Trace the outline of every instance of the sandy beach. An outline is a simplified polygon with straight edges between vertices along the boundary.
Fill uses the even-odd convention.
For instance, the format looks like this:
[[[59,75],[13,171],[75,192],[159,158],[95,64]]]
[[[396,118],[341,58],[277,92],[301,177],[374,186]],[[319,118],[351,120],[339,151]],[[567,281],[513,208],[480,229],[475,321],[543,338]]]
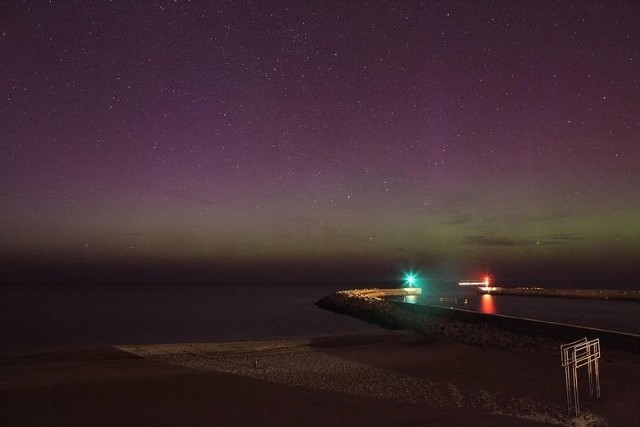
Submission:
[[[1,412],[4,426],[40,425],[44,426],[117,425],[297,426],[352,425],[363,426],[416,425],[490,425],[494,426],[527,425],[631,425],[640,423],[640,413],[635,405],[640,397],[640,357],[633,354],[603,350],[602,373],[602,400],[589,400],[586,383],[581,384],[582,418],[571,420],[566,415],[563,372],[558,357],[549,354],[488,349],[450,342],[436,342],[405,332],[382,332],[374,334],[308,339],[218,343],[144,345],[48,352],[36,354],[4,356],[0,359]]]

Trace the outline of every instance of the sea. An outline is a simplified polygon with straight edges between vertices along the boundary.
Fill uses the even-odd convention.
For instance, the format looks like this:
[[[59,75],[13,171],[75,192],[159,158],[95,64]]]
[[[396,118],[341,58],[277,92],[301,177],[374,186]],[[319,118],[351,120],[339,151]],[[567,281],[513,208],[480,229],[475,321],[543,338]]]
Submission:
[[[319,309],[314,304],[317,300],[338,290],[354,288],[349,285],[295,284],[119,283],[80,284],[40,283],[36,284],[5,284],[0,286],[0,354],[22,354],[70,348],[95,347],[140,343],[170,343],[232,341],[326,336],[377,332],[379,328],[354,318]],[[579,325],[636,334],[640,334],[640,302],[500,296],[481,297],[472,292],[458,293],[454,297],[467,299],[467,304],[441,303],[446,306],[489,313]],[[417,303],[433,302],[433,298],[429,301],[413,301]]]
[[[143,343],[175,343],[254,340],[277,338],[293,338],[350,334],[379,331],[377,327],[348,316],[340,315],[317,308],[314,303],[321,298],[345,287],[340,285],[247,284],[167,283],[94,283],[88,284],[40,283],[36,284],[5,284],[0,287],[0,354],[16,354],[59,349]]]
[[[407,297],[408,302],[435,305],[456,309],[473,311],[490,314],[545,321],[640,335],[640,302],[634,301],[600,300],[545,297],[504,296],[496,295],[478,295],[468,292],[464,294],[444,295],[442,301],[437,297]]]

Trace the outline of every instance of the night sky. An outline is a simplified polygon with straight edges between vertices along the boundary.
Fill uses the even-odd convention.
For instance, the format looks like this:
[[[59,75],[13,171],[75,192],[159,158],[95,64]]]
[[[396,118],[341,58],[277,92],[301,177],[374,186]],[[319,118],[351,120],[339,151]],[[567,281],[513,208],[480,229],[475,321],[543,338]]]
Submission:
[[[287,272],[287,266],[330,277],[344,272],[389,278],[407,268],[464,279],[488,270],[500,280],[586,279],[640,281],[640,3],[633,1],[91,1],[8,1],[0,4],[0,259],[7,265],[74,263],[110,265],[169,265]]]

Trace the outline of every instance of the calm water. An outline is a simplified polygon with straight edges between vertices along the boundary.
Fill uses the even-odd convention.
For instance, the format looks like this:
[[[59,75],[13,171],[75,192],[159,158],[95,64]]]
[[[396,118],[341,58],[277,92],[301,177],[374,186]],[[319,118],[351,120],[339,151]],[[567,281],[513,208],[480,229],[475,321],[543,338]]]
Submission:
[[[350,286],[216,285],[177,284],[173,285],[130,284],[126,285],[94,285],[5,285],[0,287],[0,353],[27,352],[66,347],[97,346],[133,343],[200,342],[285,338],[371,332],[379,329],[356,319],[315,308],[313,303],[322,297]],[[465,294],[469,304],[456,307],[491,313],[581,325],[640,334],[640,302],[630,302],[494,296],[480,297],[470,292]]]
[[[467,291],[420,298],[414,302],[440,305],[492,314],[496,314],[591,327],[636,334],[640,335],[640,302],[632,301],[616,301],[561,298],[477,295],[472,291]],[[453,304],[445,302],[439,302],[439,296],[461,299],[467,298],[468,304]]]
[[[173,285],[93,285],[56,285],[0,286],[0,353],[37,351],[51,348],[108,345],[135,343],[197,342],[245,340],[357,333],[379,330],[375,327],[356,319],[319,309],[313,303],[322,297],[345,287],[317,286],[241,286],[177,284]]]

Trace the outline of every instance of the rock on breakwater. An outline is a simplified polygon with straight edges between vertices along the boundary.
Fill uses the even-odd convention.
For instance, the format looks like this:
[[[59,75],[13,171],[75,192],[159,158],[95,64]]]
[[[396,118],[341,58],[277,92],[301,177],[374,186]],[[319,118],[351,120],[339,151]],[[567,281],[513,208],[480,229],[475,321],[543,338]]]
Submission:
[[[373,293],[372,290],[352,290],[334,293],[318,301],[316,305],[321,308],[352,316],[388,329],[401,329],[410,330],[435,339],[445,339],[472,345],[509,349],[526,349],[556,352],[560,344],[584,337],[602,339],[608,347],[629,351],[640,352],[640,337],[634,335],[539,321],[496,315],[491,315],[464,310],[452,309],[435,306],[412,304],[384,299],[377,295],[389,296],[383,292]]]

